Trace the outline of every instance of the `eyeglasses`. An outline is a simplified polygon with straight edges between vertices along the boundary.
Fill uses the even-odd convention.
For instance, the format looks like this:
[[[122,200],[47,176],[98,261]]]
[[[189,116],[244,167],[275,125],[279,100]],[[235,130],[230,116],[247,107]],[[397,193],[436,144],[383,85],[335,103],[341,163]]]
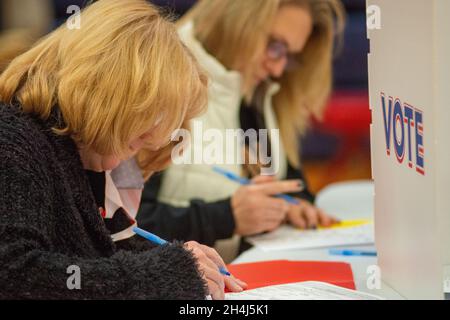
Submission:
[[[297,68],[300,64],[294,55],[295,54],[289,53],[288,46],[285,41],[277,39],[270,37],[266,49],[266,54],[269,59],[273,61],[278,61],[281,59],[286,58],[287,60],[285,70],[292,70]]]

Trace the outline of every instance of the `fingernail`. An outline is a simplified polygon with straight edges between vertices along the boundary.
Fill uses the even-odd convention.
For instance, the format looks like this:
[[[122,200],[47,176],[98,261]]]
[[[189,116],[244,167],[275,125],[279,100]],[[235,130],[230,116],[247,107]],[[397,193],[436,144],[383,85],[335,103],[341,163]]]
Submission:
[[[240,284],[238,285],[242,287],[247,286],[247,283],[241,280],[239,280],[239,282]]]

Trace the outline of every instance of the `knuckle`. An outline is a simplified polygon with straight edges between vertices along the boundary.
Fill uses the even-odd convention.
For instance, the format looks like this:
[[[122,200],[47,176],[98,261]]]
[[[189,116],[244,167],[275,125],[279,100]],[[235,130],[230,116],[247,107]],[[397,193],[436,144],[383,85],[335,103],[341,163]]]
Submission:
[[[195,255],[200,259],[205,259],[206,257],[205,253],[201,250],[197,248],[194,251]]]

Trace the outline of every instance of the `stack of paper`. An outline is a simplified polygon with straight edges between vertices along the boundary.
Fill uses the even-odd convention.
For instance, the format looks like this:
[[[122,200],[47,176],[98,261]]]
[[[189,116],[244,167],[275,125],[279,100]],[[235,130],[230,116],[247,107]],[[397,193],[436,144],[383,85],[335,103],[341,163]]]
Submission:
[[[374,243],[374,232],[373,223],[365,223],[349,227],[337,227],[325,229],[313,230],[301,230],[288,225],[283,226],[272,232],[265,234],[247,238],[248,241],[255,246],[265,251],[292,249],[304,249],[337,246],[362,245]]]
[[[226,300],[379,300],[383,299],[377,296],[344,288],[321,282],[314,282],[302,282],[271,286],[248,290],[238,293],[228,293],[224,296]]]

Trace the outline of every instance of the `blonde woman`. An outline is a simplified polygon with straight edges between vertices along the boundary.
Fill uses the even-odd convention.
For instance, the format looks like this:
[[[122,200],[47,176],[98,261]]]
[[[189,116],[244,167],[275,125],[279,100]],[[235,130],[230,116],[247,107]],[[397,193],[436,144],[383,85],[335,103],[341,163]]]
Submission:
[[[101,0],[88,7],[81,15],[81,29],[70,30],[62,26],[12,62],[0,78],[0,265],[0,298],[65,299],[115,299],[119,298],[150,299],[204,299],[207,293],[218,299],[223,298],[225,286],[234,291],[243,289],[235,279],[221,275],[217,269],[225,265],[214,250],[193,242],[184,244],[176,243],[154,248],[145,241],[128,236],[114,237],[130,217],[119,209],[116,214],[100,209],[97,201],[106,191],[92,182],[92,176],[105,174],[125,160],[137,155],[140,168],[145,175],[168,164],[172,144],[168,144],[172,131],[202,111],[206,103],[206,77],[178,38],[174,26],[160,17],[155,9],[143,0]],[[112,214],[117,217],[106,222],[104,217]]]
[[[224,164],[220,166],[239,175],[245,174],[254,178],[254,185],[241,186],[218,175],[206,164],[173,165],[161,175],[150,181],[145,190],[138,220],[149,228],[170,237],[200,240],[212,246],[218,239],[229,238],[234,235],[245,236],[273,230],[286,220],[295,226],[302,228],[312,228],[333,223],[334,219],[313,205],[314,197],[307,189],[300,193],[293,181],[277,181],[287,179],[304,179],[301,171],[298,138],[306,129],[311,115],[320,117],[331,89],[333,44],[336,32],[342,29],[344,12],[339,0],[248,0],[244,1],[228,0],[200,0],[179,23],[179,35],[209,74],[212,83],[209,87],[209,104],[207,113],[199,118],[204,130],[214,128],[225,134],[226,129],[280,129],[280,139],[269,136],[273,176],[258,176],[260,170],[259,166],[241,165],[244,161],[237,161],[233,164]],[[271,196],[281,192],[292,192],[302,201],[297,205],[292,205]],[[201,150],[197,144],[204,143],[203,149],[211,142],[199,140],[194,136],[193,150]],[[171,221],[183,221],[184,228],[169,228]],[[235,249],[227,256],[231,259],[237,254]],[[244,159],[245,153],[236,157]]]

